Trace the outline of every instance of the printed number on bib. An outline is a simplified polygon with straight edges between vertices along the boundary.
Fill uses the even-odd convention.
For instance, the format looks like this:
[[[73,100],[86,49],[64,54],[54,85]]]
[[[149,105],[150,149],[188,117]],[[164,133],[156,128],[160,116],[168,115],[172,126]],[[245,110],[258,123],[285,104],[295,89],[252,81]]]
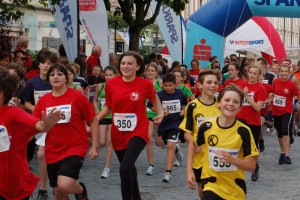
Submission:
[[[134,131],[135,127],[136,129],[137,122],[137,118],[136,114],[132,113],[115,113],[114,116],[114,124],[118,129],[120,131]]]
[[[10,139],[8,133],[8,132],[5,126],[0,125],[0,152],[4,152],[9,150],[10,148]]]
[[[163,101],[162,104],[163,109],[165,109],[170,113],[179,113],[181,111],[181,107],[180,100],[172,100],[168,101]]]
[[[61,111],[63,115],[62,119],[58,121],[59,124],[68,123],[70,122],[71,118],[71,106],[69,103],[68,105],[64,105],[58,106],[50,107],[46,109],[46,113],[49,114],[52,109],[55,108],[56,108]]]
[[[50,90],[46,90],[42,91],[34,91],[34,98],[35,106],[37,104],[40,98],[46,94],[50,93],[52,91]]]
[[[244,106],[251,106],[247,99],[245,97],[242,104]],[[252,93],[248,93],[249,98],[254,99],[254,94]]]
[[[274,95],[274,98],[273,103],[275,106],[284,107],[286,106],[286,97],[281,96],[277,95]]]
[[[216,151],[224,151],[229,152],[232,156],[237,157],[238,157],[239,153],[239,149],[229,149],[213,147],[209,146],[209,149],[208,154],[210,166],[213,170],[218,171],[236,171],[237,169],[237,167],[235,165],[222,162],[220,158],[218,158],[215,152]]]

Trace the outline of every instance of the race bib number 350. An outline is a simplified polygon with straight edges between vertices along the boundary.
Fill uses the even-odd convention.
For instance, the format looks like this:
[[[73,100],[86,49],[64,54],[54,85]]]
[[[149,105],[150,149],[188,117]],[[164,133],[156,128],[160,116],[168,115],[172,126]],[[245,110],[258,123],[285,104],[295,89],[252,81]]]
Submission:
[[[239,153],[239,149],[229,149],[213,147],[210,146],[209,149],[208,154],[210,166],[213,170],[218,171],[236,171],[237,169],[237,167],[235,165],[222,162],[221,161],[220,157],[219,159],[215,152],[218,151],[225,151],[229,152],[232,156],[237,157],[238,157]]]
[[[120,131],[134,131],[135,127],[136,129],[137,122],[137,118],[136,114],[132,113],[115,113],[114,116],[114,124],[118,129]]]
[[[4,126],[0,125],[0,152],[4,152],[9,150],[10,148],[10,140],[7,129]]]

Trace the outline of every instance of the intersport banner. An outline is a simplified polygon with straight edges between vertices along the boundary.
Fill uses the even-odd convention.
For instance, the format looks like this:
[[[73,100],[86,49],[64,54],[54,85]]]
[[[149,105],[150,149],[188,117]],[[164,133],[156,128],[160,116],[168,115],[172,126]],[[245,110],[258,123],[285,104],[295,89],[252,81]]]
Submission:
[[[168,7],[164,4],[160,7],[160,12],[156,20],[156,21],[163,36],[165,41],[165,43],[168,47],[171,56],[173,61],[181,61],[182,55],[182,38],[185,42],[185,38],[182,37],[181,31],[181,30],[183,26],[181,26],[181,20],[180,16],[175,13],[170,7]],[[151,1],[151,9],[154,14],[156,6],[157,5],[156,1]],[[182,32],[185,33],[184,29]]]
[[[51,4],[52,0],[48,0],[51,10],[55,9],[54,18],[57,27],[63,44],[69,61],[74,61],[74,60],[78,55],[79,50],[78,49],[78,41],[77,10],[77,1],[71,0],[61,0],[59,7],[58,5],[52,6]]]
[[[101,63],[104,68],[109,65],[109,46],[108,25],[107,14],[105,6],[103,0],[79,0],[80,18],[80,20],[85,29],[90,41],[93,45],[98,45],[100,46],[102,50],[102,54],[100,58],[101,59]]]

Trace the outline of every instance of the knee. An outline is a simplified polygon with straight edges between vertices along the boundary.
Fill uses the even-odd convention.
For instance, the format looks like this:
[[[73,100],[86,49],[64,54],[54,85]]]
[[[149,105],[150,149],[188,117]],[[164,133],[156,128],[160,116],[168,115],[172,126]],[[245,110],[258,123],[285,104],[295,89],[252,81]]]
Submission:
[[[168,142],[167,145],[167,150],[174,150],[175,152],[175,143],[171,142]]]
[[[131,171],[131,167],[127,166],[121,165],[119,171],[121,176],[125,176],[130,175]]]
[[[43,151],[38,151],[37,156],[38,160],[40,161],[44,161],[45,156],[45,152]]]

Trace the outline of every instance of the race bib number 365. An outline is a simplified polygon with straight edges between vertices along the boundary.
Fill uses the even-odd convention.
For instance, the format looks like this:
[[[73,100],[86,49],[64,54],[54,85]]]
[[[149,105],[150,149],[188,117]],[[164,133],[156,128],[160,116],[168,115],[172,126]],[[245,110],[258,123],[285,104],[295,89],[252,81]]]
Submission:
[[[218,171],[236,171],[237,169],[237,167],[235,165],[222,162],[220,158],[218,158],[215,152],[218,151],[225,151],[229,152],[232,156],[237,157],[238,157],[239,153],[239,149],[229,149],[213,147],[210,146],[209,149],[208,154],[210,166],[213,170]]]
[[[118,129],[120,131],[134,131],[135,127],[136,129],[137,122],[137,118],[136,114],[132,113],[115,113],[114,116],[114,124]]]
[[[4,126],[0,125],[0,152],[4,152],[9,150],[10,148],[10,140],[7,129]]]

